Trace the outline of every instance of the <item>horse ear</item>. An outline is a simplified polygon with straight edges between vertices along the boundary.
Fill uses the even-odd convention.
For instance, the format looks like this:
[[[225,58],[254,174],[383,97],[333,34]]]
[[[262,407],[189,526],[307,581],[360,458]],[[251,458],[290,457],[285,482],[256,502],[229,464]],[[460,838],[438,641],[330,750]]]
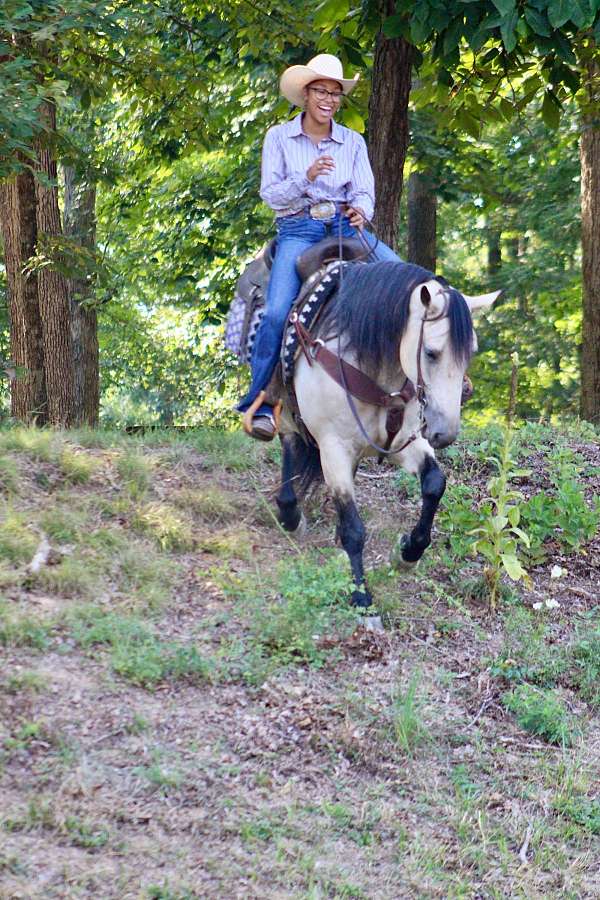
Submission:
[[[490,308],[493,304],[503,292],[501,289],[487,294],[471,297],[467,295],[463,295],[464,298],[471,312],[472,313],[484,310]]]

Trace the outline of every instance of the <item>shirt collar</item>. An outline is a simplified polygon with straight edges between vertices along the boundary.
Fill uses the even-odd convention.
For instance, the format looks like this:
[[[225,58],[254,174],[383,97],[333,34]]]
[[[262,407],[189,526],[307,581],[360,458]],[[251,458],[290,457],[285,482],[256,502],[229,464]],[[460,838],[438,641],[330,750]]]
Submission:
[[[288,133],[290,137],[296,137],[304,134],[302,126],[302,113],[299,113],[296,117],[289,122],[289,129]],[[344,143],[344,139],[343,128],[334,120],[332,120],[331,135],[329,137],[337,143],[342,144]]]

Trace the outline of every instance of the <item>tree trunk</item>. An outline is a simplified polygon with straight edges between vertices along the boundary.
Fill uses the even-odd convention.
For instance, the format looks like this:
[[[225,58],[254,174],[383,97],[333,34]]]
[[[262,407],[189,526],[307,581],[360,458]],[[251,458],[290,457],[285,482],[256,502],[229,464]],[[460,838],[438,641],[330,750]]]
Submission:
[[[91,302],[93,298],[93,285],[89,278],[82,275],[70,278],[71,331],[74,365],[74,409],[73,422],[77,425],[85,424],[93,427],[98,424],[99,404],[99,358],[96,311]],[[65,180],[64,225],[65,235],[76,240],[79,245],[90,251],[95,250],[96,234],[95,203],[96,199],[96,186],[82,179],[77,179],[73,167],[64,167]]]
[[[397,248],[399,210],[403,184],[403,170],[408,143],[408,103],[411,84],[412,46],[403,38],[388,38],[380,31],[376,40],[372,77],[372,89],[369,104],[369,152],[375,180],[376,209],[374,223],[378,236],[393,249]],[[395,0],[379,0],[379,9],[382,19],[395,13]]]
[[[38,296],[38,280],[35,272],[25,276],[22,271],[35,252],[37,236],[34,177],[29,169],[25,169],[12,180],[0,185],[0,225],[3,238],[10,325],[10,343],[12,360],[17,368],[17,377],[11,381],[11,416],[19,421],[36,423],[43,426],[47,421],[47,403],[44,366],[42,332]]]
[[[436,230],[437,198],[432,185],[431,178],[427,173],[412,172],[409,178],[408,185],[408,227],[407,260],[434,272],[436,267]]]
[[[501,246],[501,231],[492,226],[488,226],[486,239],[487,247],[487,271],[490,276],[496,275],[500,270],[502,261]]]
[[[600,66],[593,56],[588,66],[588,102],[583,112],[583,125],[580,143],[581,177],[582,261],[583,289],[583,308],[581,374],[581,418],[600,425],[600,125],[598,121],[598,104],[600,100]]]
[[[70,299],[67,278],[53,265],[48,265],[40,269],[38,276],[38,289],[44,347],[44,362],[48,400],[48,420],[53,425],[67,427],[73,423],[74,399],[74,373],[72,343],[70,325]],[[52,259],[60,252],[56,242],[62,235],[62,231],[58,198],[57,167],[49,144],[56,133],[56,112],[54,104],[44,100],[39,110],[46,127],[46,137],[37,145],[38,167],[44,183],[36,179],[35,186],[37,209],[38,247]]]

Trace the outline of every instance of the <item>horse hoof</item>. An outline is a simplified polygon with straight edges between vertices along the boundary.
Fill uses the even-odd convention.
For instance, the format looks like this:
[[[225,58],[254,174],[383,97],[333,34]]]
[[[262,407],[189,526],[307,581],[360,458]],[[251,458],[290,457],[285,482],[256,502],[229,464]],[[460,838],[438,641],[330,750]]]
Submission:
[[[396,542],[391,551],[390,556],[390,563],[392,567],[399,571],[412,571],[417,565],[419,561],[418,559],[413,561],[405,559],[404,553],[409,543],[409,539],[407,535],[402,535]]]
[[[300,540],[304,538],[307,532],[307,523],[306,516],[302,510],[298,525],[290,533],[296,540]]]
[[[356,608],[369,608],[372,604],[372,599],[369,594],[358,591],[353,591],[351,599],[351,605]]]

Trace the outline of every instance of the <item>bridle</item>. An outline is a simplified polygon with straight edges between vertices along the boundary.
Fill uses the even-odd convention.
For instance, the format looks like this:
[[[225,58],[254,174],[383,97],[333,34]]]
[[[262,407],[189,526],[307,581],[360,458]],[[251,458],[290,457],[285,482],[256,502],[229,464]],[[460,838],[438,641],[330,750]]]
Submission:
[[[426,425],[425,416],[427,397],[421,359],[423,347],[425,324],[441,320],[448,315],[449,294],[445,290],[443,310],[435,316],[428,316],[426,311],[421,320],[417,351],[417,385],[407,378],[399,391],[387,392],[363,372],[343,359],[341,349],[341,333],[337,334],[337,354],[326,347],[324,340],[312,336],[300,321],[297,311],[293,313],[290,320],[295,328],[301,349],[311,367],[317,361],[330,377],[344,390],[347,402],[361,434],[368,445],[379,454],[380,459],[400,452],[422,435]],[[355,399],[387,410],[386,425],[387,439],[385,447],[381,447],[370,438],[356,408]],[[419,405],[418,426],[400,447],[392,448],[392,443],[403,426],[405,406],[415,397]],[[340,289],[342,278],[342,266],[340,266]]]
[[[401,390],[397,392],[391,392],[386,396],[390,398],[399,397],[404,401],[395,428],[390,429],[386,421],[386,427],[388,438],[385,447],[379,447],[369,436],[361,420],[352,395],[344,378],[341,354],[341,335],[338,334],[338,351],[339,369],[348,404],[355,420],[363,437],[371,448],[378,452],[380,461],[385,457],[401,452],[423,434],[426,427],[425,412],[427,405],[426,385],[424,380],[421,361],[424,339],[424,331],[426,323],[438,321],[448,315],[449,294],[444,290],[444,305],[442,310],[438,315],[429,317],[426,311],[421,320],[417,350],[417,382],[415,386],[407,377]],[[400,447],[391,448],[391,444],[402,427],[404,416],[404,406],[413,395],[417,400],[419,407],[419,417],[417,427]],[[412,395],[407,397],[406,388],[410,385]]]

